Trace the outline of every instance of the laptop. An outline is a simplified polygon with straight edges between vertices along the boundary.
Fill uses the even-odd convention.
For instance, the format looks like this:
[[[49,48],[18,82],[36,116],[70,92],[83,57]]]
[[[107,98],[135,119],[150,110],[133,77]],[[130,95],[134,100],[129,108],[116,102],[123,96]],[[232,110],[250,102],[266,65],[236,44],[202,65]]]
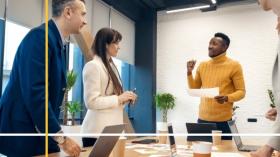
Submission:
[[[89,157],[108,157],[113,149],[119,138],[119,136],[100,136],[95,143],[91,152],[90,153]],[[126,124],[119,124],[121,125],[117,125],[107,126],[103,129],[102,134],[114,133],[115,134],[120,134],[124,131],[125,125]]]
[[[170,134],[173,134],[173,128],[171,123],[169,123],[168,126],[169,140],[170,145],[171,157],[177,157],[177,153],[175,139],[173,135]]]
[[[212,134],[212,130],[217,130],[217,127],[215,123],[186,123],[187,132],[190,134]],[[188,136],[187,139],[187,141],[201,141],[212,142],[212,136]]]
[[[233,136],[234,140],[238,150],[240,151],[244,151],[248,152],[258,150],[256,149],[260,148],[260,146],[254,145],[245,145],[243,144],[240,136]],[[236,126],[235,121],[228,121],[228,124],[232,133],[234,134],[238,134],[238,130]]]
[[[169,157],[186,157],[185,155],[179,154],[178,155],[177,150],[174,136],[172,135],[173,133],[173,128],[171,123],[169,123],[168,126],[169,139],[170,147],[171,156]]]

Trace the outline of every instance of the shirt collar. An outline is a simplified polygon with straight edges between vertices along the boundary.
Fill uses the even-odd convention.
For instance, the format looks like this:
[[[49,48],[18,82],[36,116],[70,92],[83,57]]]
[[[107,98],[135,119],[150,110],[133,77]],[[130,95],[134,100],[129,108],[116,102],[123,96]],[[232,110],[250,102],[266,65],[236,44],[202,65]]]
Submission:
[[[70,41],[66,38],[64,38],[60,29],[58,26],[58,25],[55,19],[51,19],[54,21],[55,25],[57,28],[59,32],[63,46],[67,45]]]
[[[217,56],[212,58],[211,61],[214,63],[219,63],[223,62],[227,60],[226,52],[223,53]]]

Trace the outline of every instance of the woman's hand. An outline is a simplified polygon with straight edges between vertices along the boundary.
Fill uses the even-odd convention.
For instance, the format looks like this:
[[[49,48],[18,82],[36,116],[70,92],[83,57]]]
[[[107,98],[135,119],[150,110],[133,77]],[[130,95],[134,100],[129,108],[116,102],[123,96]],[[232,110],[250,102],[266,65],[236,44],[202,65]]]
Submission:
[[[276,108],[271,108],[270,111],[269,109],[265,115],[266,118],[272,121],[275,121],[277,116],[277,112]]]
[[[118,96],[119,104],[122,104],[123,105],[131,101],[132,103],[133,104],[134,104],[137,98],[137,95],[133,92],[129,91],[125,91],[125,92]]]

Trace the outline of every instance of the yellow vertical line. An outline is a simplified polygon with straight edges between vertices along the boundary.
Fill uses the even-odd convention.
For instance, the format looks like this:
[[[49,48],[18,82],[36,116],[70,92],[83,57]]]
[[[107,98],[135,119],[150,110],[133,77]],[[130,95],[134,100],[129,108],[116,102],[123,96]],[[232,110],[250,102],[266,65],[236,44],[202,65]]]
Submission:
[[[45,156],[48,157],[48,0],[45,0]]]

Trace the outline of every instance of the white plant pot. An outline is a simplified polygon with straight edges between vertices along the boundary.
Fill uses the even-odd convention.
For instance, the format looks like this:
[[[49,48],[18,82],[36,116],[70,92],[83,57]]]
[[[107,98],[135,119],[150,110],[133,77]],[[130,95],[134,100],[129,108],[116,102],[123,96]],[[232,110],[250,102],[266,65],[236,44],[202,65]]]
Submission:
[[[80,133],[81,127],[81,125],[73,125],[75,126],[69,125],[71,126],[67,125],[61,125],[61,127],[64,133],[71,133],[69,134],[74,133],[76,133],[74,134]]]
[[[160,131],[167,132],[168,130],[168,126],[167,122],[157,122],[157,130]]]
[[[72,126],[72,122],[69,118],[67,121],[67,125],[66,123],[67,126]]]

